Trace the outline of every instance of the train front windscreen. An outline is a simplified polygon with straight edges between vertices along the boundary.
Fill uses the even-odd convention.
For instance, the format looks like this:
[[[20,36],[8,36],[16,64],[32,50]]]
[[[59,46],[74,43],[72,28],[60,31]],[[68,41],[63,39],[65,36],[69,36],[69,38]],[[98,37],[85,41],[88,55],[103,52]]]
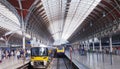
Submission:
[[[31,56],[48,56],[48,49],[43,47],[34,47],[36,48],[31,48]]]
[[[59,50],[63,50],[64,47],[58,47]]]

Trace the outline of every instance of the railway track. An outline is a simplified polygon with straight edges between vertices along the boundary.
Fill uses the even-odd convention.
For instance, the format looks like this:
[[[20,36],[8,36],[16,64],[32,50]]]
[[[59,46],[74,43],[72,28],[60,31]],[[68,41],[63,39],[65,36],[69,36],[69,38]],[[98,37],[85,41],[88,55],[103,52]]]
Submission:
[[[67,58],[63,58],[64,64],[65,62],[66,69],[69,69],[68,62],[69,61],[65,59]]]
[[[57,65],[56,69],[80,69],[78,68],[77,68],[75,64],[70,61],[66,56],[62,56],[62,58],[57,58]]]
[[[58,57],[53,59],[52,62],[48,63],[47,67],[45,68],[39,68],[40,69],[79,69],[77,68],[73,68],[75,67],[71,65],[74,65],[72,64],[71,63],[67,57],[65,56],[61,56],[63,57]],[[24,65],[16,69],[34,69],[28,65],[30,64],[28,63]],[[38,68],[37,68],[37,69],[38,69]]]
[[[57,65],[56,69],[68,69],[68,65],[67,61],[65,57],[61,57],[63,58],[57,58]]]

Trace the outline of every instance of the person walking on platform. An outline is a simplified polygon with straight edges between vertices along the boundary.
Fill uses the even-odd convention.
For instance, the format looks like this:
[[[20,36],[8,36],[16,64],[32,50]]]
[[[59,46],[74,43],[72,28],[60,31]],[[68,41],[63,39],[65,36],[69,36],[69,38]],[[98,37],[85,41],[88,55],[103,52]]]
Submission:
[[[6,49],[5,54],[6,60],[8,57],[8,51]]]
[[[14,54],[14,52],[13,51],[10,52],[11,54],[12,57]]]
[[[16,55],[17,55],[17,59],[21,58],[20,57],[20,52],[21,51],[17,50]]]

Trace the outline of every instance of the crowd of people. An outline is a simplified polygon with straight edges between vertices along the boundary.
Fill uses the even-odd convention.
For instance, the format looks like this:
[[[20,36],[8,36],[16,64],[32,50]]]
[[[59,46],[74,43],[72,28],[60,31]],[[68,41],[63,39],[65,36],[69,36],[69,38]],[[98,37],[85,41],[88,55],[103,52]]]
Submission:
[[[2,62],[2,60],[6,59],[10,59],[12,57],[16,58],[14,59],[19,59],[24,57],[25,54],[25,57],[29,57],[30,55],[30,50],[25,50],[25,51],[21,49],[11,50],[0,49],[0,62]]]

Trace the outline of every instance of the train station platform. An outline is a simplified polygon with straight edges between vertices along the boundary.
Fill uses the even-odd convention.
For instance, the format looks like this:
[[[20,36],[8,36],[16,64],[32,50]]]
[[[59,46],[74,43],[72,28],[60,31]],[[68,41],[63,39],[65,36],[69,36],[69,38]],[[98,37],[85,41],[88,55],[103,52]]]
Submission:
[[[70,52],[68,51],[65,52],[65,55],[71,60],[72,60],[73,63],[80,69],[120,69],[120,65],[118,64],[120,64],[119,60],[120,62],[120,56],[116,55],[113,55],[112,58],[112,62],[109,54],[94,53],[88,53],[85,55],[81,55],[77,49],[76,51],[75,51],[71,53],[71,58],[70,56]]]
[[[16,57],[11,57],[6,59],[5,60],[4,58],[0,64],[0,69],[18,69],[16,68],[20,67],[29,62],[29,58],[26,59],[24,63],[22,58],[18,59],[14,58]]]

